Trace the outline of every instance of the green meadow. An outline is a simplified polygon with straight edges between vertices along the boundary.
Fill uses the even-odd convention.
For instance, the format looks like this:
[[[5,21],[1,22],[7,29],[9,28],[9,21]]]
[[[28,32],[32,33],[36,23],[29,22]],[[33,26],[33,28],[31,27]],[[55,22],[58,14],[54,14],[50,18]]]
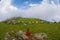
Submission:
[[[30,30],[34,35],[34,33],[38,33],[45,32],[48,36],[48,40],[60,40],[60,23],[51,23],[46,21],[43,23],[40,22],[45,20],[34,19],[32,18],[15,18],[14,20],[19,21],[23,21],[27,23],[27,25],[24,25],[21,23],[15,25],[11,24],[7,24],[3,22],[0,22],[0,40],[4,40],[5,35],[6,33],[11,31],[12,30],[16,31],[15,32],[15,33],[19,31],[20,30],[26,31],[27,28],[30,28]],[[35,22],[35,21],[39,21],[39,23],[30,24],[28,23],[32,21]],[[9,19],[9,21],[10,21],[14,19]]]

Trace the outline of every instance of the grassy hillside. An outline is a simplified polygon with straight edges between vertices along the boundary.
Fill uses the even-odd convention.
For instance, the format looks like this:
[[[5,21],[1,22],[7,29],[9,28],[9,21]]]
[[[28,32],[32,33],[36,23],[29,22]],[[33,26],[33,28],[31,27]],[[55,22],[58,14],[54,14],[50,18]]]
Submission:
[[[46,21],[45,21],[42,23],[43,20],[41,20],[30,18],[32,19],[24,18],[15,18],[14,20],[18,21],[22,21],[26,22],[27,25],[23,25],[22,23],[17,23],[19,24],[14,25],[11,23],[12,24],[7,24],[3,22],[0,22],[0,40],[4,40],[4,35],[5,37],[6,32],[8,32],[12,30],[15,30],[13,31],[18,32],[20,30],[26,31],[27,28],[31,28],[29,29],[33,32],[31,33],[36,33],[45,32],[48,36],[48,40],[59,40],[60,38],[60,23],[50,23]],[[38,21],[40,23],[29,24],[29,22],[35,22]],[[14,19],[9,19],[11,20],[7,20],[10,21]]]

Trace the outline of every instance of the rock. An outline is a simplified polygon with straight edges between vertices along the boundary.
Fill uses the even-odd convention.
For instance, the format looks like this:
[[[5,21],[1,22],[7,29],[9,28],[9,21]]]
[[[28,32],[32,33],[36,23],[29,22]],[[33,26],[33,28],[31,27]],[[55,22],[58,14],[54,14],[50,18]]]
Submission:
[[[24,34],[26,34],[24,32],[20,30],[16,35],[16,40],[24,40],[25,36]]]
[[[34,24],[33,20],[32,22],[29,22],[29,24]]]
[[[11,24],[11,21],[7,21],[7,24]]]
[[[48,37],[46,33],[41,33],[41,38],[42,36],[43,40],[48,40]]]
[[[18,23],[21,23],[21,21],[18,21]]]
[[[25,26],[27,25],[27,23],[23,21],[20,22]]]
[[[25,26],[28,24],[24,23],[22,24]]]
[[[32,22],[29,22],[29,24],[32,24]]]
[[[48,40],[48,38],[46,34],[47,33],[36,33],[35,35],[34,33],[34,38],[38,40]]]
[[[43,24],[46,22],[42,21],[40,22]]]
[[[15,37],[13,36],[13,32],[15,31],[7,32],[5,36],[5,40],[48,40],[48,37],[46,33],[40,33],[30,34],[32,35],[28,37],[27,35],[26,37],[26,33],[21,30],[18,32],[17,32]]]
[[[23,23],[24,23],[24,21],[20,21]]]
[[[9,24],[11,24],[11,21],[7,21],[9,20],[5,21],[4,22],[4,23]]]
[[[16,20],[12,20],[12,24],[16,25],[18,22]]]
[[[34,24],[34,21],[32,21],[32,24]]]
[[[40,21],[36,21],[36,24],[40,23],[38,22]]]
[[[5,40],[11,40],[15,39],[15,38],[11,32],[7,32],[5,36]]]

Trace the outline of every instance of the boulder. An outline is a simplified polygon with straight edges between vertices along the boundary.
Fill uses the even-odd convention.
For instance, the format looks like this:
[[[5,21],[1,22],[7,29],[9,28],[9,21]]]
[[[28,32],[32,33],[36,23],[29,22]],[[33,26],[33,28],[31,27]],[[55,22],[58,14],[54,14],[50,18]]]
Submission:
[[[35,33],[33,37],[37,40],[48,40],[48,38],[46,34],[47,33],[36,33],[36,35]]]
[[[16,20],[12,20],[12,24],[16,25],[18,22]]]
[[[36,24],[40,23],[38,22],[40,21],[36,21]]]
[[[5,36],[5,40],[14,40],[15,38],[11,32],[7,32]]]
[[[25,32],[21,31],[19,31],[16,35],[16,40],[27,40],[28,38],[25,34]]]

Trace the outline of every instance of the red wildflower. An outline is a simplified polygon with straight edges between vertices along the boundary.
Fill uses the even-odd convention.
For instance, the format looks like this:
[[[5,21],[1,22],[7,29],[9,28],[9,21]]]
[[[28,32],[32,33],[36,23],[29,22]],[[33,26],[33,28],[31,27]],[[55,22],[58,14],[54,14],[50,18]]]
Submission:
[[[26,32],[26,36],[30,37],[31,35],[30,29],[28,28]]]

